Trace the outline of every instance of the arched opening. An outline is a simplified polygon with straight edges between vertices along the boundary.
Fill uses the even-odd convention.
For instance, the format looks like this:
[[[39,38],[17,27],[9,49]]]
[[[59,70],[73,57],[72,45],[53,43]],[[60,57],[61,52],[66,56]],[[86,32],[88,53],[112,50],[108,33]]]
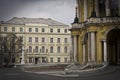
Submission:
[[[111,30],[109,33],[108,31],[107,40],[107,45],[108,59],[108,63],[111,65],[115,65],[120,64],[120,29],[115,29]]]

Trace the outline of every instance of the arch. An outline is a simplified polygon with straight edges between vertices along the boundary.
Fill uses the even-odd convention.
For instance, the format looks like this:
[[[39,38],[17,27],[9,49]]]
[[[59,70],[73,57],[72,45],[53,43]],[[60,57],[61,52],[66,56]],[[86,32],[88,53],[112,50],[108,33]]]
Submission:
[[[109,32],[115,29],[120,29],[119,27],[113,27],[109,29],[108,29],[103,36],[102,40],[107,40],[107,36]]]
[[[120,64],[120,29],[119,28],[115,28],[113,29],[112,29],[108,32],[106,36],[107,46],[107,53],[108,57],[107,55],[108,63],[113,65]]]

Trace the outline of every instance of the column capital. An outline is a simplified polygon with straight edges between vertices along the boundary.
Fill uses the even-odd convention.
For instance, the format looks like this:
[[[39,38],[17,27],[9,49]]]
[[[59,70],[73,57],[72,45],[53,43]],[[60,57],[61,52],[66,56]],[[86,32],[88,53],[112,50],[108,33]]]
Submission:
[[[101,41],[106,42],[108,41],[105,39]]]

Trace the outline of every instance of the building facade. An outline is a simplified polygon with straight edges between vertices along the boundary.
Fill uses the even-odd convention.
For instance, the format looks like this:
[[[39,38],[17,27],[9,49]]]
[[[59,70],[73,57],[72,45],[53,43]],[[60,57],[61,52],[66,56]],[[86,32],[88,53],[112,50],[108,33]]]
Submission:
[[[1,35],[3,38],[7,36],[5,35],[12,33],[16,35],[17,36],[22,38],[22,53],[18,53],[21,55],[20,56],[16,58],[16,63],[27,64],[33,64],[50,63],[55,63],[59,64],[64,63],[69,63],[70,59],[70,55],[71,39],[70,31],[68,30],[69,28],[69,26],[51,19],[37,18],[21,18],[15,17],[10,20],[5,22],[2,22],[0,28],[1,26]]]
[[[77,4],[76,11],[76,16],[74,21],[72,24],[72,28],[70,29],[72,37],[72,41],[74,46],[73,47],[73,54],[74,62],[79,62],[80,64],[95,63],[95,64],[104,63],[115,65],[120,64],[120,0],[76,0]]]

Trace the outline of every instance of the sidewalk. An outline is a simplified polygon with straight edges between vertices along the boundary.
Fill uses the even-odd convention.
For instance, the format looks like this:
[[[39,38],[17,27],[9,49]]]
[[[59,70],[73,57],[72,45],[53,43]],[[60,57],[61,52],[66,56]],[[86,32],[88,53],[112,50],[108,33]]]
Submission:
[[[115,72],[115,68],[111,67],[106,67],[106,68],[98,70],[91,70],[93,69],[89,70],[81,70],[81,72],[71,73],[66,74],[65,71],[41,71],[37,72],[31,71],[24,71],[26,72],[38,74],[46,75],[60,77],[87,77],[94,76],[101,75],[113,72],[114,70]]]

